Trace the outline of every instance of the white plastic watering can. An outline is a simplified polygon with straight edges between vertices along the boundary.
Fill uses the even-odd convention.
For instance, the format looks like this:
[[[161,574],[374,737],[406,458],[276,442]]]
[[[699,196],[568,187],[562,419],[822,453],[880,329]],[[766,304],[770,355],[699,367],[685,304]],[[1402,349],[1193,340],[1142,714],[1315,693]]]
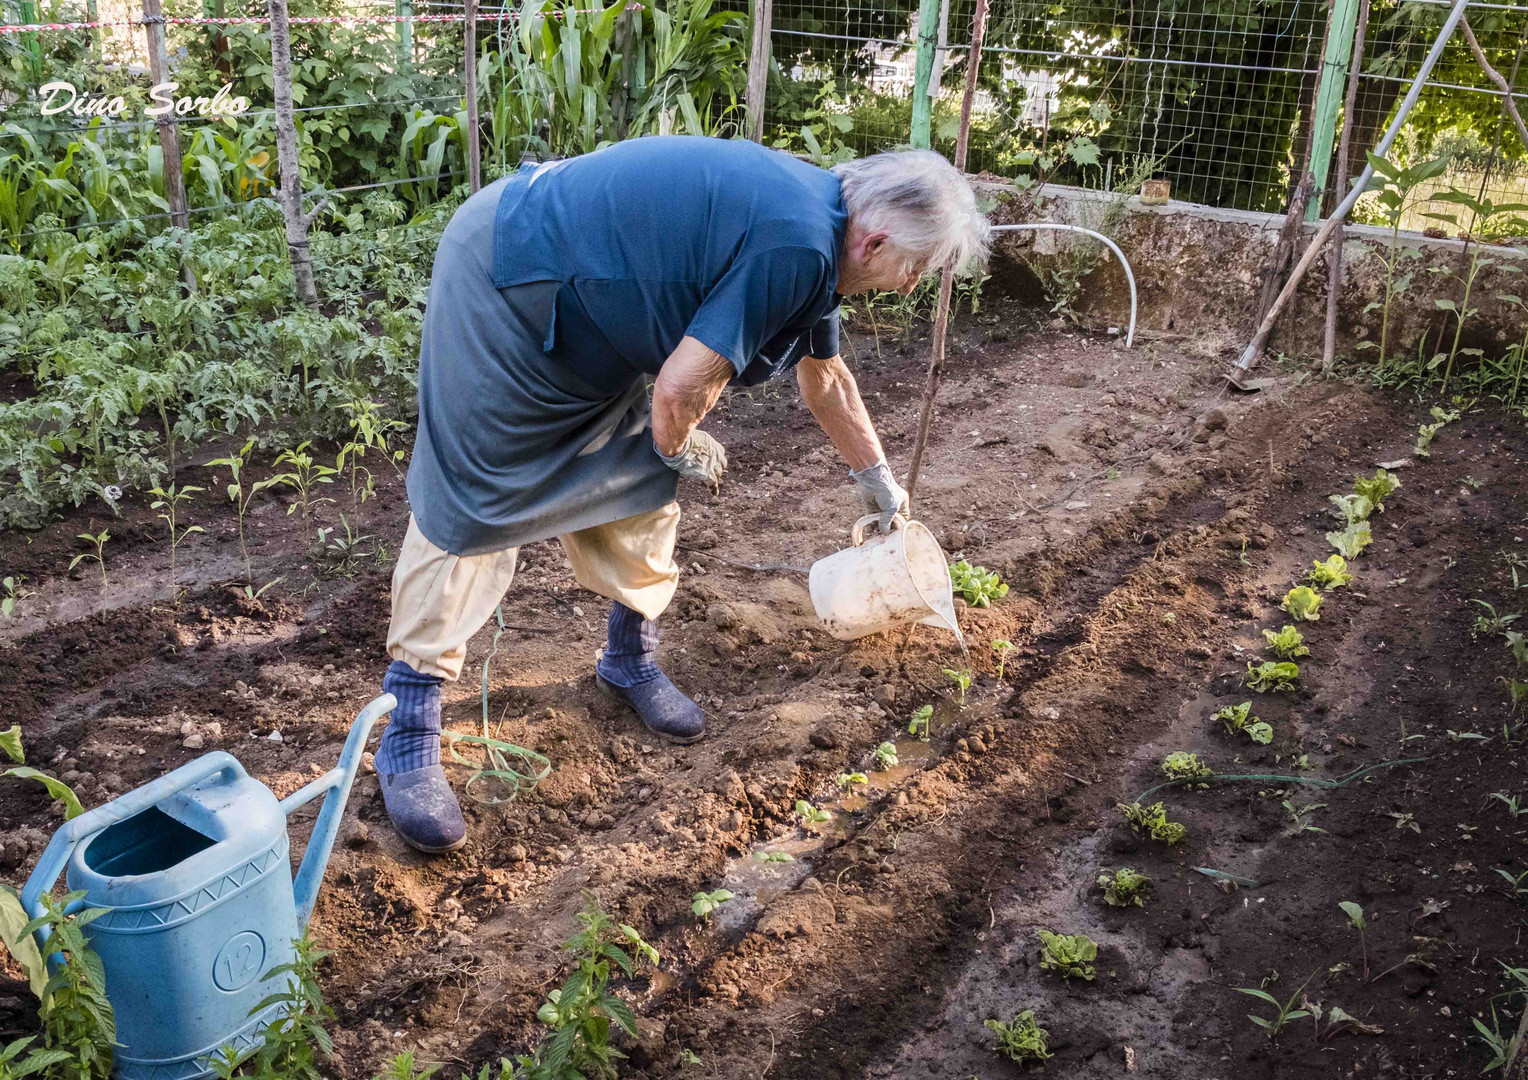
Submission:
[[[852,546],[815,562],[810,570],[809,589],[815,612],[834,638],[851,640],[916,622],[945,627],[960,636],[946,556],[930,531],[921,523],[894,516],[891,530],[866,540],[865,529],[880,518],[873,513],[858,520],[852,529]]]

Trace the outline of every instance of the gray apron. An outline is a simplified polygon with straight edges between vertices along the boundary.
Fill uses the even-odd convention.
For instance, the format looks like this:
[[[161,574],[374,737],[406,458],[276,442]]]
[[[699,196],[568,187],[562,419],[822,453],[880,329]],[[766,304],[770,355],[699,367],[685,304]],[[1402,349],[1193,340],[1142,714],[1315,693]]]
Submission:
[[[451,554],[470,555],[497,551],[655,510],[675,500],[678,476],[657,457],[650,435],[650,410],[644,378],[638,376],[616,397],[595,387],[545,351],[559,281],[539,282],[496,289],[491,278],[495,213],[507,176],[475,193],[453,216],[436,251],[421,340],[418,433],[407,477],[409,503],[419,528],[432,543]]]

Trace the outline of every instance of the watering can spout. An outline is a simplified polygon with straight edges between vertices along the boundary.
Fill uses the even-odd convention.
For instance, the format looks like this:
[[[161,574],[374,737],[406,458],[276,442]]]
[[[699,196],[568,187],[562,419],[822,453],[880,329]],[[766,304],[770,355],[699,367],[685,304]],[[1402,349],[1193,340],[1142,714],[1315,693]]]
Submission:
[[[356,773],[371,730],[377,721],[396,707],[396,698],[390,694],[383,694],[363,708],[354,722],[336,767],[280,802],[280,809],[286,814],[322,795],[325,797],[304,855],[293,882],[293,892],[299,929],[304,929],[309,921]]]

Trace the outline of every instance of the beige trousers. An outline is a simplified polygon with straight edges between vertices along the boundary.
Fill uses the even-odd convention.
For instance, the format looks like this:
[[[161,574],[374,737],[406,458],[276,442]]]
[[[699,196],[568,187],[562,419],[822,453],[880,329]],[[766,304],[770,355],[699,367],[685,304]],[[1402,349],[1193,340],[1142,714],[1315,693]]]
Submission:
[[[387,654],[420,672],[456,681],[462,669],[468,640],[488,621],[513,580],[519,548],[472,556],[452,555],[435,546],[420,532],[412,515],[392,579],[392,614],[387,639]],[[558,537],[581,586],[655,619],[667,608],[677,588],[678,569],[673,557],[681,508],[675,502],[657,510]]]

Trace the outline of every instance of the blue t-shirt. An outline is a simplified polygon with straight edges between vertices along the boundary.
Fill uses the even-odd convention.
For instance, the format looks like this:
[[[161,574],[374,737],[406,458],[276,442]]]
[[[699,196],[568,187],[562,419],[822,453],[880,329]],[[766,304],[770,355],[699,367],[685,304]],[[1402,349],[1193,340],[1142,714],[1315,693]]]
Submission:
[[[507,184],[496,211],[492,282],[499,289],[539,281],[561,281],[543,349],[597,388],[616,395],[641,373],[655,374],[685,335],[695,338],[733,363],[736,384],[756,385],[789,369],[807,355],[824,359],[838,353],[838,261],[847,221],[838,182],[829,172],[752,142],[681,136],[632,139],[580,157],[524,168]]]

